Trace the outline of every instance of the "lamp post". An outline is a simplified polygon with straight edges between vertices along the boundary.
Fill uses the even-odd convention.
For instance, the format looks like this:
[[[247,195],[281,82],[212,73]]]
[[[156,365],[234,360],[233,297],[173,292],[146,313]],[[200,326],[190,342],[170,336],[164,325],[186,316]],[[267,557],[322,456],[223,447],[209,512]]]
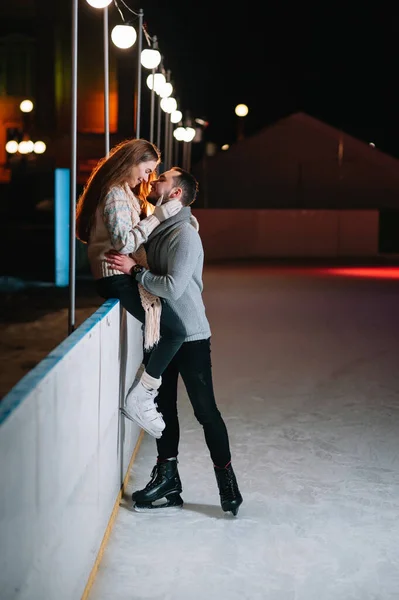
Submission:
[[[244,117],[246,117],[249,111],[248,107],[244,104],[238,104],[235,108],[235,114],[236,114],[238,118],[237,141],[242,141],[244,138]]]
[[[122,25],[118,25],[114,27],[111,33],[111,39],[116,46],[122,49],[127,49],[133,46],[137,38],[138,42],[137,66],[135,95],[134,102],[134,134],[138,139],[140,136],[141,118],[141,84],[142,80],[141,73],[141,56],[142,48],[143,26],[143,10],[140,8],[138,13],[134,11],[124,3],[122,4],[136,17],[138,17],[138,34],[128,21]],[[116,1],[114,0],[117,7],[123,19],[123,15]]]
[[[174,130],[173,135],[177,141],[184,141],[183,147],[182,168],[188,171],[191,169],[191,143],[195,136],[196,131],[193,127],[189,126],[185,127],[183,126],[179,126]]]
[[[173,160],[173,131],[171,115],[177,110],[177,103],[175,99],[171,97],[173,90],[173,86],[170,81],[170,71],[168,71],[168,79],[159,89],[160,104],[161,108],[165,110],[165,131],[166,145],[165,152],[168,158],[168,168],[170,168]],[[166,136],[166,127],[168,128]]]
[[[173,136],[175,140],[174,145],[173,163],[177,165],[178,163],[179,165],[179,144],[173,131]],[[183,116],[181,111],[180,110],[176,110],[172,113],[171,114],[170,119],[172,124],[176,124],[180,122],[181,121]]]
[[[161,99],[161,109],[166,113],[165,118],[165,131],[164,154],[164,162],[165,170],[169,169],[171,165],[171,145],[172,135],[170,115],[172,113],[177,109],[177,102],[175,98],[171,97],[166,97]]]
[[[95,8],[103,9],[103,28],[104,50],[104,126],[105,148],[105,156],[109,155],[110,145],[110,136],[109,113],[109,34],[108,11],[109,6],[113,0],[87,0],[88,4]]]
[[[146,81],[148,86],[155,99],[155,95],[159,96],[159,91],[165,83],[166,81],[165,75],[161,72],[154,72],[149,75],[148,76]],[[160,98],[158,99],[157,114],[157,140],[156,144],[159,149],[161,142],[161,113]]]
[[[185,128],[180,124],[173,132],[173,136],[175,139],[177,144],[176,157],[177,155],[176,162],[178,165],[179,163],[179,142],[184,141],[185,135]],[[183,152],[182,163],[182,168],[184,168],[184,160],[185,156],[184,145],[183,146]]]
[[[186,170],[189,171],[191,170],[191,159],[192,145],[192,141],[195,137],[196,131],[195,129],[191,127],[187,127],[187,137],[186,141],[187,149],[187,153]]]
[[[185,166],[184,168],[188,171],[190,171],[191,167],[191,159],[192,141],[196,135],[196,131],[193,127],[189,126],[188,126],[184,129],[186,129],[186,133],[184,141],[185,142],[184,146],[186,149],[186,157]]]
[[[105,145],[105,156],[108,156],[110,148],[110,135],[109,112],[109,43],[108,36],[109,38],[108,15],[108,5],[104,7],[103,21],[104,37],[104,123]]]
[[[150,141],[153,142],[154,140],[154,127],[155,105],[155,90],[154,85],[151,90],[150,112]],[[152,72],[153,78],[155,73],[155,69],[156,68],[152,69]]]
[[[162,99],[158,98],[157,115],[157,147],[160,148],[161,142],[161,138],[162,118],[162,113],[160,101]]]
[[[76,214],[76,190],[77,168],[77,100],[78,52],[78,0],[72,0],[72,60],[71,83],[71,158],[70,181],[70,200],[69,215],[70,219],[69,256],[69,300],[68,323],[68,334],[71,334],[75,328],[75,306],[76,246],[76,226],[75,222]]]
[[[139,31],[138,42],[137,65],[137,74],[136,79],[137,85],[136,89],[135,102],[134,122],[135,130],[135,137],[140,138],[141,115],[141,89],[142,77],[141,64],[142,42],[143,32],[142,34],[143,22],[143,10],[139,9],[138,17],[139,19]]]
[[[156,92],[155,87],[155,70],[161,62],[161,55],[158,49],[157,39],[155,35],[152,39],[153,44],[153,48],[144,49],[141,54],[141,64],[146,68],[152,70],[151,76],[151,85],[149,86],[151,90],[150,121],[150,141],[154,143],[154,125],[155,103],[155,96]],[[148,35],[146,35],[147,43],[150,43],[151,39]],[[148,84],[148,77],[147,79],[147,86]]]

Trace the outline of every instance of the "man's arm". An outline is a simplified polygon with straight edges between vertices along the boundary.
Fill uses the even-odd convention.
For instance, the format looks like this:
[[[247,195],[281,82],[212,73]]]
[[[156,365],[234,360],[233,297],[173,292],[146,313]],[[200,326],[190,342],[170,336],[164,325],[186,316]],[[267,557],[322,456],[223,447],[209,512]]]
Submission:
[[[167,251],[167,275],[156,275],[144,268],[142,272],[135,275],[136,280],[140,282],[146,290],[158,296],[171,301],[178,299],[183,293],[188,285],[191,278],[196,267],[198,259],[202,251],[202,245],[200,239],[196,231],[188,229],[181,229],[172,240]],[[135,260],[111,250],[111,251],[105,254],[107,262],[113,267],[127,274],[131,274],[132,267],[137,264]]]

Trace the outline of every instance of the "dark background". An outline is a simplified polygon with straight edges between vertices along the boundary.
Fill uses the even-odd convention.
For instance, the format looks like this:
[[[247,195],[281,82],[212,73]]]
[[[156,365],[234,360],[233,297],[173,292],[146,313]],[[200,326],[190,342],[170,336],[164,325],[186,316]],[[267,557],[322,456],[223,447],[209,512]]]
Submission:
[[[237,141],[239,119],[233,111],[237,103],[246,103],[250,113],[243,120],[245,136],[249,136],[293,113],[303,111],[366,142],[373,142],[378,149],[399,158],[398,86],[397,67],[399,63],[398,24],[393,5],[383,2],[367,5],[354,3],[314,4],[248,2],[236,7],[230,2],[205,0],[201,3],[173,0],[166,2],[117,0],[125,18],[137,26],[137,20],[121,1],[136,12],[142,7],[148,35],[157,37],[165,69],[170,70],[175,96],[184,116],[201,117],[210,123],[203,133],[203,143],[192,145],[192,164],[201,159],[207,141],[220,145]],[[11,183],[0,188],[1,223],[0,274],[52,279],[54,270],[53,211],[38,208],[39,203],[53,195],[53,165],[29,170],[22,161],[16,168]],[[1,36],[16,31],[32,34],[37,30],[42,40],[47,30],[49,47],[63,38],[70,40],[71,32],[69,19],[59,20],[56,28],[50,35],[48,26],[53,20],[48,3],[17,0],[18,11],[10,18],[0,19]],[[397,246],[389,241],[397,238],[397,213],[382,213],[381,226],[385,232],[393,228],[381,250],[393,252]],[[49,54],[42,46],[37,59],[42,65],[38,88],[42,95],[47,86],[52,89],[51,69],[46,68]],[[129,64],[124,81],[129,92],[134,85],[134,55],[121,57],[120,62]],[[80,0],[80,12],[91,16],[101,39],[101,14]],[[41,127],[48,127],[51,134],[52,116],[44,109],[43,96],[38,105]],[[145,86],[144,70],[142,101],[143,123],[148,125],[149,93]],[[91,41],[93,65],[103,61],[97,39]],[[114,3],[109,6],[110,26],[122,22]],[[80,35],[91,37],[83,18],[80,22]],[[28,18],[27,6],[36,5],[35,20]],[[71,9],[69,3],[62,8],[70,18]],[[100,151],[103,152],[103,135],[98,135]],[[83,155],[83,145],[79,140],[79,155]],[[222,177],[233,177],[235,173],[224,173]],[[69,141],[62,146],[69,152]],[[88,50],[81,45],[80,52]]]
[[[399,157],[398,126],[398,21],[394,14],[394,5],[386,2],[372,3],[296,3],[280,2],[276,3],[248,2],[236,7],[231,2],[205,1],[200,3],[176,0],[160,3],[144,0],[141,4],[150,35],[157,35],[166,68],[171,69],[176,95],[182,107],[209,121],[207,138],[219,144],[233,142],[236,136],[237,120],[233,110],[238,102],[248,104],[249,113],[245,120],[245,134],[250,134],[293,112],[304,111],[367,142],[372,141],[382,150]]]

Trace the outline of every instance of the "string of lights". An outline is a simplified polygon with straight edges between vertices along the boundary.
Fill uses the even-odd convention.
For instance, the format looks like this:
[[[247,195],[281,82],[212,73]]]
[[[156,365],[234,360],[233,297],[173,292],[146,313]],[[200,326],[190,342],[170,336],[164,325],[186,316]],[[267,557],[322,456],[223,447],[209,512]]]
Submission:
[[[158,44],[158,37],[149,35],[147,23],[140,26],[138,34],[133,26],[133,22],[142,15],[133,9],[123,0],[86,0],[90,5],[96,8],[106,8],[113,2],[121,17],[123,24],[115,26],[111,33],[111,39],[116,46],[123,49],[131,48],[135,43],[138,37],[140,42],[142,35],[145,39],[148,48],[141,50],[140,65],[152,71],[146,79],[146,83],[151,92],[150,123],[150,141],[154,141],[155,99],[156,94],[161,109],[165,114],[165,129],[178,141],[190,143],[196,134],[196,130],[188,124],[184,126],[182,121],[183,117],[182,111],[178,109],[177,101],[173,96],[173,86],[170,80],[170,70],[168,80]],[[166,154],[166,162],[169,162],[169,151],[170,143],[165,139],[164,155]],[[125,15],[126,10],[136,18],[132,20]],[[179,125],[174,130],[169,125]],[[141,88],[137,91],[141,95]],[[157,128],[160,129],[160,123]]]

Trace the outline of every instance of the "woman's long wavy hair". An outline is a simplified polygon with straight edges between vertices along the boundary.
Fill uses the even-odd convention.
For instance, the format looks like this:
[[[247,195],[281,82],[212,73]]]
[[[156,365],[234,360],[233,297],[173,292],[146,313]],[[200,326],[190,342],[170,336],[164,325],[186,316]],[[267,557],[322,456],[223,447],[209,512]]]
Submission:
[[[124,184],[130,175],[131,168],[143,162],[155,161],[159,164],[161,156],[159,149],[149,141],[142,139],[132,139],[120,143],[111,150],[108,156],[101,159],[93,170],[78,201],[76,211],[76,238],[85,243],[89,242],[90,231],[93,224],[96,210],[99,204],[104,198],[111,187]],[[150,188],[149,183],[144,182],[133,191],[140,200],[142,205],[142,213],[146,216],[149,212],[146,199]],[[149,181],[155,178],[155,174],[151,175]]]

